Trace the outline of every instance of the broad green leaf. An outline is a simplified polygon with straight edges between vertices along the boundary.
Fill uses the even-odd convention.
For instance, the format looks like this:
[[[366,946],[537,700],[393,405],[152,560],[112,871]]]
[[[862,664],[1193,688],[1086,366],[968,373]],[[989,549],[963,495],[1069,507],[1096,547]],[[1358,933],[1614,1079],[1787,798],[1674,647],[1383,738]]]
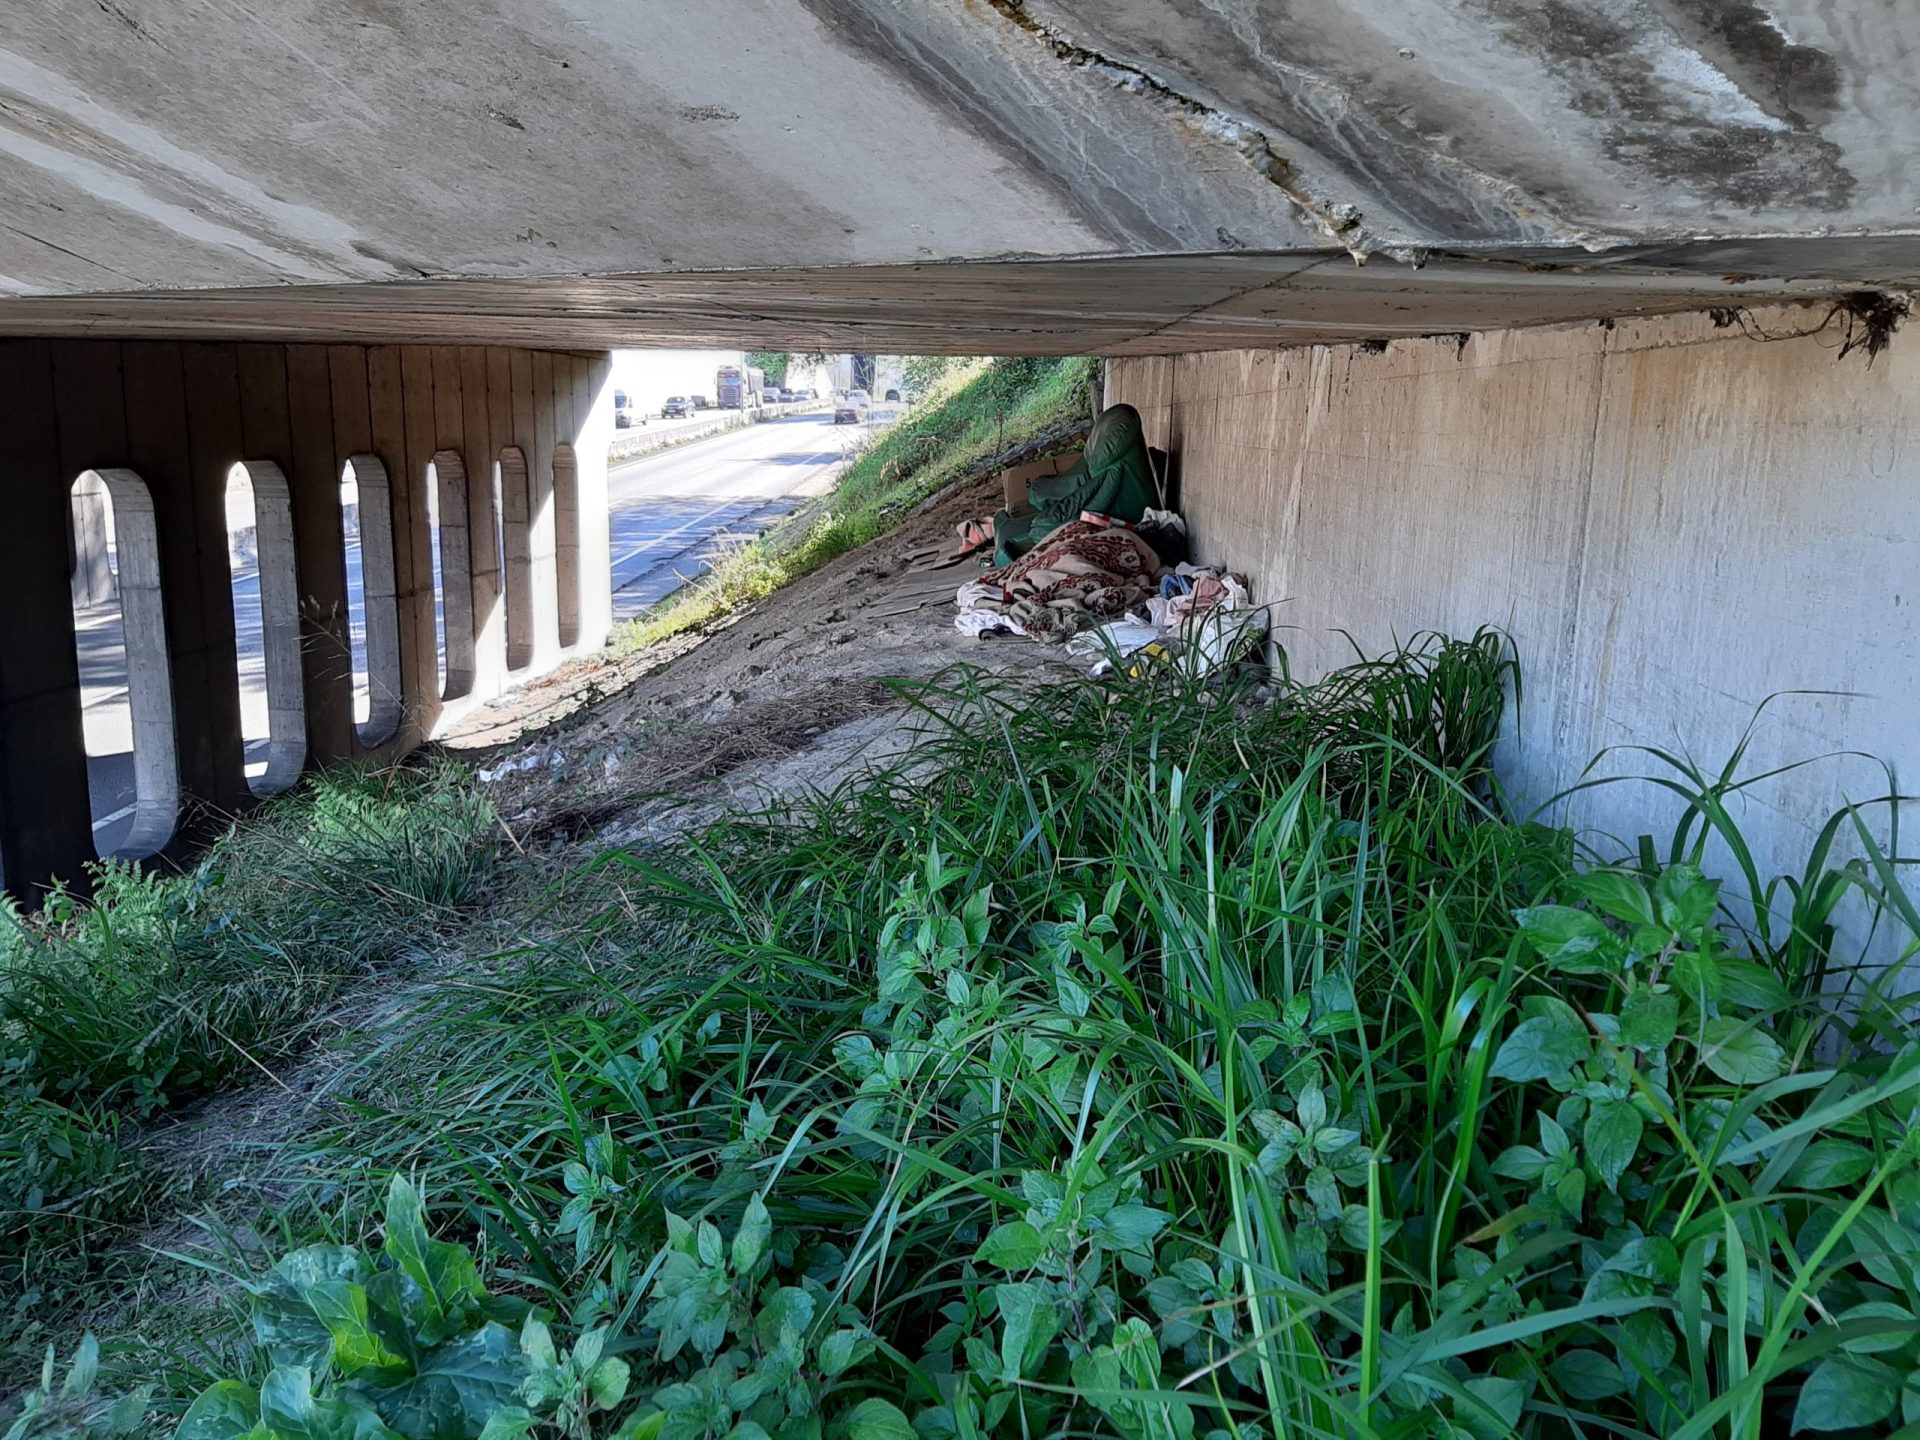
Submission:
[[[1586,1177],[1584,1171],[1573,1168],[1554,1183],[1553,1190],[1554,1198],[1567,1213],[1577,1218],[1581,1215],[1586,1191]]]
[[[997,1285],[994,1293],[1003,1324],[1001,1359],[1007,1377],[1023,1377],[1030,1374],[1044,1356],[1060,1326],[1060,1319],[1056,1308],[1041,1284],[1027,1283]]]
[[[1147,1247],[1171,1218],[1166,1212],[1136,1203],[1130,1202],[1116,1205],[1105,1214],[1101,1221],[1108,1237],[1118,1249],[1137,1250]]]
[[[253,1388],[238,1380],[222,1380],[202,1391],[186,1412],[175,1432],[174,1440],[240,1440],[253,1430],[260,1418],[259,1399]]]
[[[1603,1263],[1603,1270],[1628,1274],[1669,1285],[1678,1280],[1680,1264],[1678,1254],[1672,1241],[1663,1236],[1654,1235],[1631,1238]],[[1654,1317],[1633,1317],[1640,1323],[1664,1329]]]
[[[1594,1102],[1583,1130],[1583,1140],[1587,1154],[1609,1190],[1616,1189],[1620,1177],[1632,1161],[1641,1141],[1643,1129],[1642,1117],[1629,1100],[1608,1098]]]
[[[1842,1348],[1852,1354],[1881,1353],[1903,1349],[1920,1333],[1920,1322],[1905,1306],[1889,1301],[1866,1301],[1837,1314],[1836,1321],[1843,1326],[1853,1322],[1884,1322],[1885,1328],[1843,1341]]]
[[[1718,964],[1712,956],[1701,952],[1681,951],[1673,956],[1668,976],[1675,991],[1686,996],[1699,1008],[1707,1009],[1717,1004],[1721,990]]]
[[[1324,1093],[1318,1086],[1310,1086],[1300,1094],[1296,1107],[1300,1126],[1310,1134],[1325,1124],[1328,1117],[1328,1110]]]
[[[1670,993],[1640,991],[1630,997],[1622,1007],[1619,1018],[1621,1043],[1638,1049],[1661,1050],[1671,1043],[1677,1030],[1678,1014],[1678,998]]]
[[[344,1393],[363,1397],[398,1429],[410,1436],[433,1436],[477,1433],[492,1413],[510,1402],[529,1367],[511,1331],[491,1321],[475,1331],[438,1346],[423,1356],[416,1373],[393,1384],[380,1384],[358,1379],[347,1382]]]
[[[311,1373],[304,1367],[276,1367],[268,1376],[260,1390],[260,1425],[277,1440],[404,1440],[385,1424],[376,1410],[343,1398],[320,1399],[313,1394]]]
[[[325,1326],[333,1345],[333,1363],[344,1377],[364,1369],[402,1364],[404,1359],[386,1346],[372,1327],[367,1292],[365,1286],[341,1280],[332,1280],[309,1286],[303,1294],[319,1321]]]
[[[539,1422],[537,1418],[523,1407],[513,1406],[496,1412],[489,1419],[485,1427],[480,1433],[479,1440],[524,1440]]]
[[[1542,1112],[1538,1117],[1543,1149],[1549,1158],[1559,1158],[1571,1154],[1572,1145],[1564,1127],[1552,1116]]]
[[[855,1407],[848,1419],[849,1440],[917,1440],[916,1434],[904,1413],[892,1403],[880,1398],[868,1398]]]
[[[1609,869],[1598,869],[1576,875],[1569,883],[1569,888],[1607,915],[1626,924],[1635,926],[1655,924],[1656,918],[1653,902],[1640,877],[1632,873]]]
[[[849,1328],[832,1332],[820,1343],[818,1352],[820,1368],[828,1379],[836,1378],[850,1367],[855,1361],[862,1338],[860,1331]]]
[[[1785,985],[1765,966],[1750,960],[1723,958],[1718,965],[1722,1002],[1765,1013],[1775,1011],[1788,1005],[1790,997]]]
[[[296,1250],[283,1257],[261,1280],[252,1285],[251,1317],[254,1335],[276,1364],[323,1369],[331,1359],[333,1339],[325,1323],[315,1313],[306,1293],[315,1286],[335,1282],[364,1285],[373,1275],[372,1263],[356,1248],[337,1245],[313,1245]]]
[[[1574,1349],[1562,1353],[1552,1361],[1551,1372],[1557,1385],[1571,1398],[1582,1401],[1592,1401],[1624,1393],[1627,1387],[1618,1365],[1610,1358],[1590,1349]]]
[[[770,1351],[784,1346],[797,1347],[814,1316],[816,1305],[813,1295],[796,1285],[778,1288],[764,1303],[754,1322],[754,1332],[763,1351]]]
[[[1787,1171],[1782,1182],[1783,1188],[1811,1190],[1837,1189],[1851,1186],[1873,1170],[1874,1154],[1863,1147],[1840,1139],[1820,1139],[1809,1144]]]
[[[605,1327],[597,1327],[582,1332],[576,1339],[570,1351],[570,1360],[577,1373],[589,1372],[598,1363],[603,1351],[608,1332]]]
[[[1557,1014],[1538,1016],[1522,1021],[1501,1045],[1491,1070],[1492,1075],[1515,1081],[1542,1080],[1565,1080],[1575,1067],[1591,1056],[1591,1039],[1584,1027]]]
[[[1722,1016],[1708,1019],[1702,1028],[1701,1057],[1707,1067],[1722,1079],[1734,1084],[1757,1085],[1778,1078],[1785,1069],[1785,1055],[1780,1046],[1753,1022]]]
[[[522,1327],[520,1346],[523,1354],[536,1364],[551,1367],[557,1363],[557,1354],[550,1328],[535,1316],[530,1313]]]
[[[769,1213],[761,1197],[757,1193],[749,1198],[740,1226],[733,1239],[731,1250],[732,1269],[735,1274],[743,1276],[752,1270],[766,1250],[771,1239],[772,1229]]]
[[[621,1425],[610,1440],[658,1440],[669,1417],[664,1410],[649,1410],[637,1412]]]
[[[1013,1273],[1030,1269],[1045,1251],[1045,1240],[1037,1228],[1025,1220],[1015,1220],[995,1227],[977,1249],[975,1260]]]
[[[1479,1376],[1464,1382],[1466,1395],[1456,1402],[1455,1417],[1468,1431],[1481,1440],[1506,1440],[1514,1434],[1526,1402],[1529,1386],[1525,1381],[1494,1376]]]
[[[1684,862],[1667,867],[1656,879],[1653,888],[1655,910],[1662,924],[1683,935],[1691,934],[1711,921],[1718,901],[1720,882],[1705,877],[1696,864]]]
[[[1547,1156],[1535,1146],[1522,1145],[1509,1148],[1501,1153],[1492,1164],[1493,1174],[1529,1182],[1540,1179],[1545,1172],[1548,1162]]]
[[[588,1375],[586,1381],[587,1392],[593,1403],[600,1409],[611,1409],[619,1405],[626,1395],[631,1373],[626,1362],[618,1358],[608,1358],[596,1365]]]
[[[724,1252],[720,1232],[711,1222],[701,1221],[697,1228],[697,1254],[701,1263],[711,1269],[718,1269],[722,1263]]]
[[[485,1298],[472,1255],[461,1245],[430,1240],[425,1225],[424,1210],[418,1188],[397,1173],[390,1183],[387,1197],[384,1251],[419,1288],[432,1318],[451,1316],[467,1304]]]
[[[1874,1426],[1892,1414],[1900,1398],[1900,1380],[1895,1371],[1879,1361],[1843,1353],[1824,1360],[1807,1379],[1796,1403],[1792,1425],[1794,1434],[1807,1430],[1833,1431]]]
[[[1624,947],[1619,938],[1598,918],[1587,912],[1569,907],[1548,905],[1515,911],[1522,934],[1533,948],[1556,969],[1569,973],[1599,973],[1613,970]]]
[[[83,1336],[74,1354],[60,1390],[61,1397],[69,1399],[85,1396],[91,1389],[98,1374],[99,1346],[96,1336],[89,1330]]]

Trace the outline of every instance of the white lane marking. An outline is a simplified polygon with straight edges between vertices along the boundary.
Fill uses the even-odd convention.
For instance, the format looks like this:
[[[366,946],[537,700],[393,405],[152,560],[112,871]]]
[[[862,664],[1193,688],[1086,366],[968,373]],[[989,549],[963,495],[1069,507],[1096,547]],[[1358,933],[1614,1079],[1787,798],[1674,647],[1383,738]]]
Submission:
[[[92,830],[96,833],[135,813],[136,805],[130,804],[99,819],[92,822]]]
[[[733,508],[751,497],[743,497],[738,500],[730,500],[673,530],[661,533],[648,539],[614,560],[613,565],[616,569],[622,564],[661,544],[674,539],[690,530],[697,528],[723,512]]]

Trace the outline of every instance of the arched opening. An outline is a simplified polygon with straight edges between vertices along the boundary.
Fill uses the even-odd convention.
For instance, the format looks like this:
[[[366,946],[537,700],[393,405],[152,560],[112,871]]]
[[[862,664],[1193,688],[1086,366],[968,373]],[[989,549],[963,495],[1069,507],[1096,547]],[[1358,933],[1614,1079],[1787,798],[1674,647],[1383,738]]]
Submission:
[[[498,463],[501,493],[500,505],[504,586],[506,601],[506,657],[509,670],[523,669],[532,662],[534,650],[534,609],[532,601],[532,566],[529,475],[524,452],[511,445],[501,450]]]
[[[579,640],[581,611],[580,534],[577,470],[572,446],[559,445],[553,455],[553,497],[555,525],[558,640],[562,647],[572,647]]]
[[[350,456],[343,468],[340,492],[348,589],[350,645],[353,665],[356,728],[362,745],[372,747],[389,739],[397,730],[402,714],[402,706],[390,480],[384,464],[372,454]]]
[[[457,699],[472,691],[474,666],[473,615],[466,478],[463,461],[457,452],[441,449],[428,462],[425,479],[428,502],[433,577],[438,689],[442,699]]]
[[[143,481],[130,470],[89,470],[76,479],[72,493],[76,509],[94,510],[100,530],[103,599],[81,598],[77,576],[74,623],[95,848],[99,855],[132,858],[156,852],[171,838],[178,815],[179,783],[169,659],[161,589],[157,526],[151,497]]]
[[[241,461],[228,470],[226,509],[246,782],[254,794],[263,796],[285,790],[297,780],[306,756],[303,682],[300,659],[300,627],[291,498],[285,475],[273,461]]]

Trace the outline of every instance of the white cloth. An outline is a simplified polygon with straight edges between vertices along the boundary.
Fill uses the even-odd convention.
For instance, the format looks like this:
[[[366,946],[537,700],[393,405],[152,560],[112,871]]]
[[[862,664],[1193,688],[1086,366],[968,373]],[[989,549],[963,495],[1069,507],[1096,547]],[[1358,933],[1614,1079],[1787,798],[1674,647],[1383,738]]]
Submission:
[[[1027,632],[1015,621],[1001,612],[983,609],[961,610],[955,617],[955,629],[961,633],[977,638],[985,634],[995,632],[1005,632],[1024,637]]]

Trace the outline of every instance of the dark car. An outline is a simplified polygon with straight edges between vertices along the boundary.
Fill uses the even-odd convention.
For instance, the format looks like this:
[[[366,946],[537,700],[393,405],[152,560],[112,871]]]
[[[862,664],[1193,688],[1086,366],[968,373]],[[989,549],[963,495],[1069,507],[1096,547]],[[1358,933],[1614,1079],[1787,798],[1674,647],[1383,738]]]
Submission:
[[[692,398],[685,396],[671,396],[664,403],[661,411],[663,418],[688,416],[694,413],[696,407]]]
[[[896,388],[890,388],[885,391],[884,396],[885,401],[890,402],[899,403],[902,399],[901,392]]]

